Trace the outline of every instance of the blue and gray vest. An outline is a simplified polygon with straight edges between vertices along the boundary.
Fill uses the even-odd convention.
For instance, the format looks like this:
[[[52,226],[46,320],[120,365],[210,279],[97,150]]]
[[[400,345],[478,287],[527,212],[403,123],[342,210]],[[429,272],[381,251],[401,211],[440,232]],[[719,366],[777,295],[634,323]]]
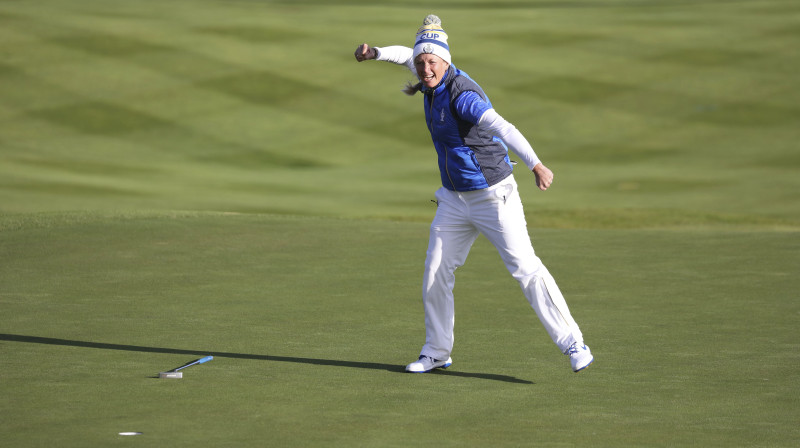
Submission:
[[[507,148],[500,139],[477,127],[477,123],[483,113],[492,107],[490,101],[478,84],[464,72],[451,65],[445,74],[443,81],[433,89],[423,88],[425,113],[426,120],[437,154],[442,183],[445,188],[456,191],[469,191],[487,188],[501,181],[512,173],[512,166],[508,156]]]

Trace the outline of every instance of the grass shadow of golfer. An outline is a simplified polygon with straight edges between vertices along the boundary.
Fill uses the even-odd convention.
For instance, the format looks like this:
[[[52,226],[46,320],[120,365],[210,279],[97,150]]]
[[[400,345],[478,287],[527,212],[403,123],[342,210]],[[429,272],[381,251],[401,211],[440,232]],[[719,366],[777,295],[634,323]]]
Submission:
[[[287,362],[323,366],[329,366],[381,370],[400,373],[405,373],[404,367],[393,364],[297,357],[236,353],[226,352],[190,350],[170,348],[105,343],[42,337],[0,333],[0,340],[5,341],[79,347],[112,350],[132,351],[149,353],[176,354],[198,356],[212,355],[216,358],[224,358],[257,360],[277,362]],[[505,375],[464,372],[451,370],[438,370],[433,373],[439,375],[499,381],[522,384],[534,384],[533,382]]]

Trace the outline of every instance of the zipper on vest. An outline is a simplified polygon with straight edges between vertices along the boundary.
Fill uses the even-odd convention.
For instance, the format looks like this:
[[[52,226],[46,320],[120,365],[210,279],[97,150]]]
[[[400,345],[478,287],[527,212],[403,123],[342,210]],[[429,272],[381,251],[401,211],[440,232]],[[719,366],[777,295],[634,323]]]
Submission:
[[[433,112],[432,114],[434,104],[435,90],[432,90],[430,94],[430,104],[428,112],[428,125],[431,132],[433,135]],[[455,184],[452,179],[451,175],[449,171],[449,154],[447,150],[446,146],[444,146],[445,158],[445,171],[453,189],[455,190]]]

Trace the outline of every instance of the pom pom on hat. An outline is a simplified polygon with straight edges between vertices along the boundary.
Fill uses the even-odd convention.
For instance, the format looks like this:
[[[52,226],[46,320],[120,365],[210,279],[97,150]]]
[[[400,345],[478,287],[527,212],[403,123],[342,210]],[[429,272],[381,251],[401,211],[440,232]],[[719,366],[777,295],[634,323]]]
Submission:
[[[428,25],[437,25],[441,26],[441,20],[438,16],[431,14],[427,16],[426,16],[424,20],[423,21],[423,26]]]
[[[422,27],[417,31],[413,52],[414,59],[421,54],[433,54],[441,58],[450,64],[451,60],[450,50],[447,42],[448,36],[444,31],[441,24],[441,19],[437,16],[432,14],[425,17]]]

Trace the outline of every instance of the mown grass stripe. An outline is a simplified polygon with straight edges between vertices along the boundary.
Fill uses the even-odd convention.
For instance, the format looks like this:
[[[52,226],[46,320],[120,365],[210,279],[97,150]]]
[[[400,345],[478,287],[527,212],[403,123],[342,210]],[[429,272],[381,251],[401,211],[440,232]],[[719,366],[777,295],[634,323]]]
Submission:
[[[138,111],[108,102],[94,101],[57,107],[29,112],[31,116],[49,121],[55,124],[70,127],[78,131],[90,134],[111,135],[117,135],[147,129],[162,127],[171,127],[175,125],[166,120],[144,112]]]
[[[142,53],[148,53],[164,51],[170,51],[170,47],[155,44],[129,36],[119,34],[115,34],[94,32],[85,32],[75,31],[66,36],[57,37],[50,40],[51,43],[69,48],[73,50],[83,51],[105,57],[126,57]]]
[[[194,28],[196,30],[205,33],[226,37],[230,37],[247,42],[264,43],[278,43],[291,42],[309,37],[306,33],[297,29],[277,28],[264,26],[246,25],[229,25],[227,26],[207,26]]]

